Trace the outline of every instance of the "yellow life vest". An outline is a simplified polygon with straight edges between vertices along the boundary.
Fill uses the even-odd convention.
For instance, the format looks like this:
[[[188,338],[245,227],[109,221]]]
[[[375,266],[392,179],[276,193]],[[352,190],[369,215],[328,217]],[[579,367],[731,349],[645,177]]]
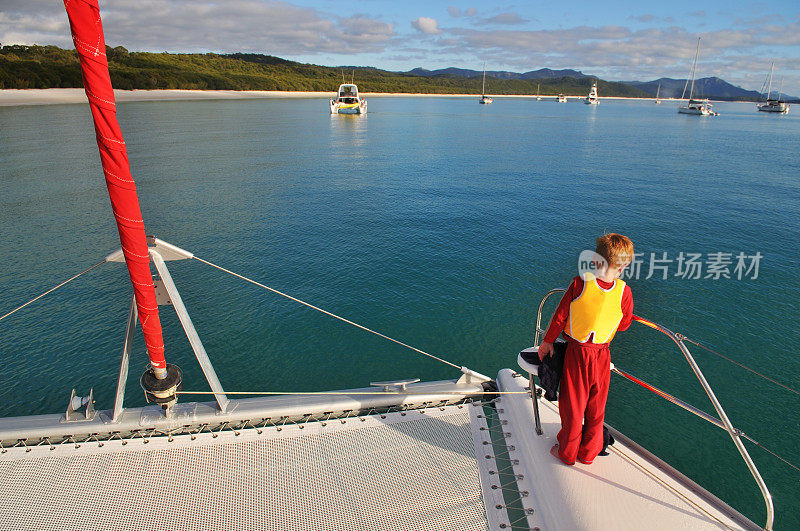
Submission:
[[[607,290],[600,287],[592,273],[585,273],[583,277],[583,291],[570,305],[568,322],[565,327],[565,332],[576,341],[583,343],[588,342],[593,333],[592,341],[597,344],[607,343],[612,340],[623,317],[621,306],[622,297],[626,285],[624,281],[617,279],[612,287]]]

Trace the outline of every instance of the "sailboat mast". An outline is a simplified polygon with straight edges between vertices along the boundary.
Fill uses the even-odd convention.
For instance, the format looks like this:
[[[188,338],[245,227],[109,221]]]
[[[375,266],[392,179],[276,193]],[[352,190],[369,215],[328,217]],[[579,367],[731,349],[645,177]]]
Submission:
[[[693,97],[693,90],[695,78],[696,66],[699,52],[699,48],[701,39],[699,36],[695,55],[692,67],[691,77],[690,100],[691,101]]]
[[[773,75],[774,67],[774,60],[771,64],[770,72],[769,76],[768,89],[767,100],[771,99],[770,98],[771,92],[771,87]]]
[[[167,377],[167,366],[164,356],[164,346],[154,285],[149,263],[150,259],[144,224],[134,181],[132,177],[126,147],[116,115],[115,98],[109,74],[105,44],[97,0],[87,0],[75,1],[65,0],[64,4],[68,15],[74,43],[80,62],[84,85],[94,123],[101,162],[120,238],[121,246],[132,284],[138,315],[154,376],[160,380]]]
[[[485,67],[486,69],[486,63],[484,63],[483,74],[482,97],[484,94],[485,96],[485,82],[486,72]]]

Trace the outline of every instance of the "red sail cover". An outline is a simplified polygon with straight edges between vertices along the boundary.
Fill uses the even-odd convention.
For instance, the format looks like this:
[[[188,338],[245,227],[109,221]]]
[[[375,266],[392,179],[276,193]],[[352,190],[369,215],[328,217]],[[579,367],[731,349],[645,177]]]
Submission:
[[[153,282],[150,269],[147,242],[135,184],[130,171],[126,148],[116,116],[115,99],[111,83],[105,51],[105,44],[97,0],[64,0],[70,23],[73,40],[80,59],[85,91],[88,98],[95,127],[101,161],[120,237],[121,247],[125,257],[134,291],[139,316],[150,360],[157,373],[166,367],[161,327]]]

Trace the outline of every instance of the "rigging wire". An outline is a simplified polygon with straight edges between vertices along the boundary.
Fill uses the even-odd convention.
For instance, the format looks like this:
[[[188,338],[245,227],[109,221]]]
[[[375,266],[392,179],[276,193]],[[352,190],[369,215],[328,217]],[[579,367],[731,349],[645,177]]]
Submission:
[[[779,382],[744,365],[712,349],[696,341],[684,336],[683,339],[720,357],[746,370],[779,386],[799,396],[800,396],[800,391],[799,391]]]
[[[705,420],[721,428],[723,427],[721,423],[718,419],[699,409],[684,402],[656,387],[614,366],[611,371],[644,388],[671,403],[675,404]],[[774,452],[752,437],[738,428],[734,428],[734,432],[736,436],[746,439],[779,459],[796,470],[800,471],[800,467],[796,465]]]
[[[106,262],[106,259],[103,260],[95,264],[90,267],[57,285],[18,307],[5,314],[0,317],[0,321],[11,315],[19,310],[40,299],[52,292],[93,269]]]
[[[337,315],[287,294],[224,268],[193,255],[193,258],[203,263],[239,278],[262,288],[289,299],[351,325],[407,348],[441,362],[461,370],[461,366],[455,364],[407,344],[376,331]]]
[[[453,391],[445,391],[433,391],[412,393],[408,392],[386,391],[322,391],[300,392],[292,391],[288,392],[280,391],[226,391],[222,392],[208,391],[175,391],[175,394],[202,395],[282,395],[321,396],[330,395],[337,396],[360,395],[393,395],[414,396],[437,395],[446,395],[450,394],[457,395],[508,395],[521,394],[530,395],[530,391],[468,391],[470,392],[451,390]]]

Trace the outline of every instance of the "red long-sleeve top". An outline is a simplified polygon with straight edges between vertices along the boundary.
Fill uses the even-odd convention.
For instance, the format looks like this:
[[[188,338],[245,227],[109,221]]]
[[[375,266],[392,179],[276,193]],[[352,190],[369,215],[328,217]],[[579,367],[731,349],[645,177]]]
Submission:
[[[580,277],[576,276],[563,296],[555,312],[551,322],[544,336],[544,341],[552,344],[563,331],[569,315],[570,304],[582,293],[584,280]],[[633,298],[630,286],[626,284],[623,293],[621,301],[621,307],[623,315],[622,319],[616,331],[625,331],[630,325],[633,318]],[[596,279],[597,283],[602,289],[607,290],[613,286],[613,282],[607,282],[600,279]],[[593,344],[593,336],[586,342]]]

